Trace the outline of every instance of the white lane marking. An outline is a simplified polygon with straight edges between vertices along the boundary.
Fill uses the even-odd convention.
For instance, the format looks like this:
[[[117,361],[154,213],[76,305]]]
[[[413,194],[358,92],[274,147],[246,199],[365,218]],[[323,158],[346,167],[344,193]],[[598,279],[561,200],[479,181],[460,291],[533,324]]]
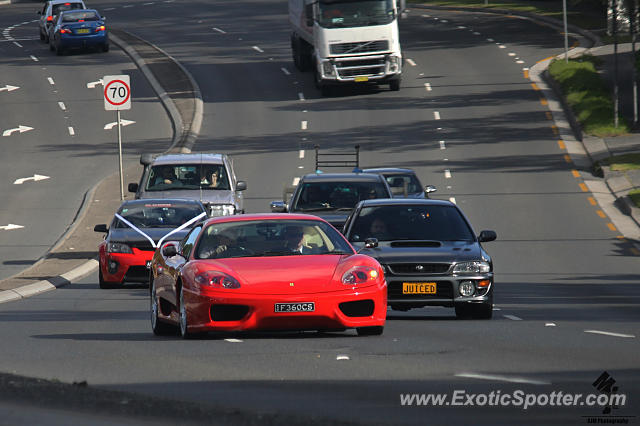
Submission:
[[[66,110],[66,104],[65,106],[64,102],[58,102],[58,104],[61,110],[64,110],[62,111]]]
[[[99,80],[87,83],[87,88],[92,89],[96,87],[96,85],[103,85],[103,80],[101,79]]]
[[[305,99],[304,94],[301,92],[299,92],[298,95],[300,101],[304,101]]]
[[[148,3],[143,3],[144,6],[151,5],[155,4],[153,3],[155,2],[146,2]]]
[[[500,375],[483,374],[473,373],[460,373],[454,375],[455,377],[472,378],[484,380],[501,381],[512,383],[519,383],[539,385],[548,385],[552,383],[549,382],[532,379],[517,377],[512,377]]]
[[[451,202],[454,204],[456,204],[456,200],[455,197],[450,197],[449,200]]]
[[[299,177],[295,177],[293,180],[292,184],[293,186],[297,186],[300,180],[300,178]]]
[[[426,14],[422,14],[424,15],[420,15],[425,18],[430,18],[430,15]]]
[[[263,51],[260,47],[256,46],[252,46],[253,49],[260,53],[264,53],[264,49]]]
[[[0,226],[0,229],[5,230],[11,230],[24,228],[24,226],[13,224],[9,223],[9,224],[4,226]]]
[[[412,66],[416,66],[415,60],[414,62],[412,59],[408,58],[406,59],[407,63],[408,63]]]
[[[473,32],[473,34],[478,36],[482,34],[481,33],[476,31],[477,32]]]
[[[115,8],[111,7],[112,8],[106,8],[102,10],[107,11],[115,10]]]
[[[499,45],[499,48],[502,49],[506,49],[506,46],[504,45]]]
[[[30,57],[33,61],[38,62],[39,62],[38,57],[37,59],[34,55],[30,55]]]
[[[34,174],[32,177],[22,178],[17,179],[12,183],[16,185],[20,185],[27,181],[33,180],[34,182],[37,181],[49,179],[51,177],[42,175]]]
[[[23,133],[27,131],[33,130],[33,128],[28,126],[19,125],[19,127],[17,128],[8,129],[3,132],[3,137],[10,136],[12,133],[16,132]]]
[[[447,23],[450,21],[443,19],[440,21],[443,23]]]
[[[442,159],[445,161],[449,161],[449,159],[447,158]]]
[[[282,67],[281,69],[282,71],[285,75],[289,75],[291,74],[286,68]]]
[[[604,331],[596,330],[584,330],[585,333],[598,334],[616,337],[627,338],[635,338],[636,336],[634,335],[617,333]]]
[[[3,91],[11,92],[12,91],[19,89],[20,87],[8,85],[4,86],[6,87],[0,87],[0,92]]]
[[[459,26],[456,28],[461,29],[465,29],[468,27],[464,26]]]
[[[424,83],[424,84],[426,91],[432,91],[432,88],[430,83]]]
[[[26,22],[22,22],[21,25],[26,25],[30,23],[29,21],[24,21]]]
[[[213,27],[212,29],[222,34],[226,34],[227,33],[223,30],[216,27]]]
[[[68,129],[70,135],[73,136],[75,135],[75,132],[73,127],[71,126],[69,126]]]
[[[494,39],[490,38],[487,38],[487,41],[490,42],[494,42]]]
[[[525,63],[524,62],[523,60],[517,60],[516,63],[521,64]]]
[[[516,56],[516,53],[512,52],[509,52],[508,55],[509,56],[514,57],[512,56]]]
[[[241,343],[244,341],[240,339],[230,338],[226,338],[228,339],[223,339],[227,342],[232,343]]]
[[[557,325],[554,323],[545,323],[545,327],[554,327]]]
[[[18,47],[22,48],[23,46],[19,43],[15,41],[13,43]]]
[[[446,149],[446,144],[444,140],[440,140],[442,141],[439,141],[440,149],[442,150]]]
[[[521,69],[524,71],[529,71],[529,68],[525,67]]]
[[[303,149],[299,150],[299,158],[302,159],[305,157],[305,150],[301,150]]]
[[[516,321],[521,321],[522,319],[516,316],[512,315],[503,315],[505,318]]]
[[[493,307],[493,311],[501,311],[501,308],[495,307]]]
[[[342,355],[337,355],[336,360],[340,361],[341,360],[350,360],[350,357],[348,355],[340,354]]]
[[[135,6],[133,5],[127,5],[123,6],[123,8],[130,8]]]
[[[301,121],[301,130],[306,130],[308,127],[308,122],[306,121]]]
[[[51,85],[55,85],[55,84],[54,80],[50,77],[47,78],[47,79],[50,84]]]
[[[123,127],[127,126],[131,124],[135,124],[136,122],[131,120],[121,119],[121,126]],[[117,126],[118,123],[116,122],[112,122],[110,123],[109,123],[104,126],[104,130],[110,130],[116,126]]]
[[[451,174],[450,170],[449,169],[445,169],[444,172],[445,178],[450,179],[452,177]]]
[[[440,120],[440,113],[438,111],[434,111],[434,116],[435,120]]]

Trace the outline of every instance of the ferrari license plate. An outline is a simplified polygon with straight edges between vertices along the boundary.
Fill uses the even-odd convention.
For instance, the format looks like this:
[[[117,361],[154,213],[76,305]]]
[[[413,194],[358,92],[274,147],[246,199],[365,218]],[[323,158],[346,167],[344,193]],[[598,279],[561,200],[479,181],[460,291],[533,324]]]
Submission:
[[[359,76],[354,78],[355,82],[364,82],[368,81],[368,77],[366,76]]]
[[[311,312],[315,311],[315,302],[302,302],[300,303],[275,303],[274,310],[276,313],[297,312]]]
[[[403,294],[436,294],[436,282],[403,282]]]
[[[75,32],[78,34],[87,34],[91,31],[88,29],[79,29]]]

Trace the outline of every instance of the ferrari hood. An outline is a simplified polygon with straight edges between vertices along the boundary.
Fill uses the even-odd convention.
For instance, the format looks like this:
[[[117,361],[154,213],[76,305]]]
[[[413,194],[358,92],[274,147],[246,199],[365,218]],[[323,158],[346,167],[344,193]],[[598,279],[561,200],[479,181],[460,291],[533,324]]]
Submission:
[[[206,260],[210,265],[212,269],[218,269],[238,279],[241,285],[240,289],[234,290],[234,293],[271,294],[291,295],[333,291],[343,289],[331,281],[337,266],[345,255],[295,255],[294,256],[254,257],[234,258],[214,260]]]

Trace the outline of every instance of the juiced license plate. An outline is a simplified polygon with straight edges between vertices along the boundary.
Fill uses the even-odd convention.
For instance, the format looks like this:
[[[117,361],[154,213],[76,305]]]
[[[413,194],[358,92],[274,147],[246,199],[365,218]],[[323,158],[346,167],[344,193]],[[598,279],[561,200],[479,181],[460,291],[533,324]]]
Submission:
[[[403,282],[403,294],[436,294],[436,282],[417,282],[413,283],[407,282]]]
[[[302,302],[300,303],[275,303],[274,308],[274,312],[278,313],[287,312],[311,312],[315,311],[315,302]]]
[[[360,77],[355,77],[355,82],[364,82],[368,81],[368,77],[366,76],[358,76]]]
[[[79,29],[75,32],[78,34],[87,34],[91,31],[88,29]]]

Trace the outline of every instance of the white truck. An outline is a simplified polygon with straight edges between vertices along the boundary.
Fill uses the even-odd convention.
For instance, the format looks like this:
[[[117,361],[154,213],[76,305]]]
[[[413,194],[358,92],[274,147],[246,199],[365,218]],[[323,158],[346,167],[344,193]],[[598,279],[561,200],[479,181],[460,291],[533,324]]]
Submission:
[[[389,84],[391,90],[396,91],[400,88],[402,65],[402,58],[398,27],[398,18],[404,7],[404,0],[289,0],[289,19],[292,26],[291,43],[293,59],[296,66],[300,71],[314,70],[316,85],[325,96],[329,94],[332,86],[343,84],[369,82],[380,84]]]

